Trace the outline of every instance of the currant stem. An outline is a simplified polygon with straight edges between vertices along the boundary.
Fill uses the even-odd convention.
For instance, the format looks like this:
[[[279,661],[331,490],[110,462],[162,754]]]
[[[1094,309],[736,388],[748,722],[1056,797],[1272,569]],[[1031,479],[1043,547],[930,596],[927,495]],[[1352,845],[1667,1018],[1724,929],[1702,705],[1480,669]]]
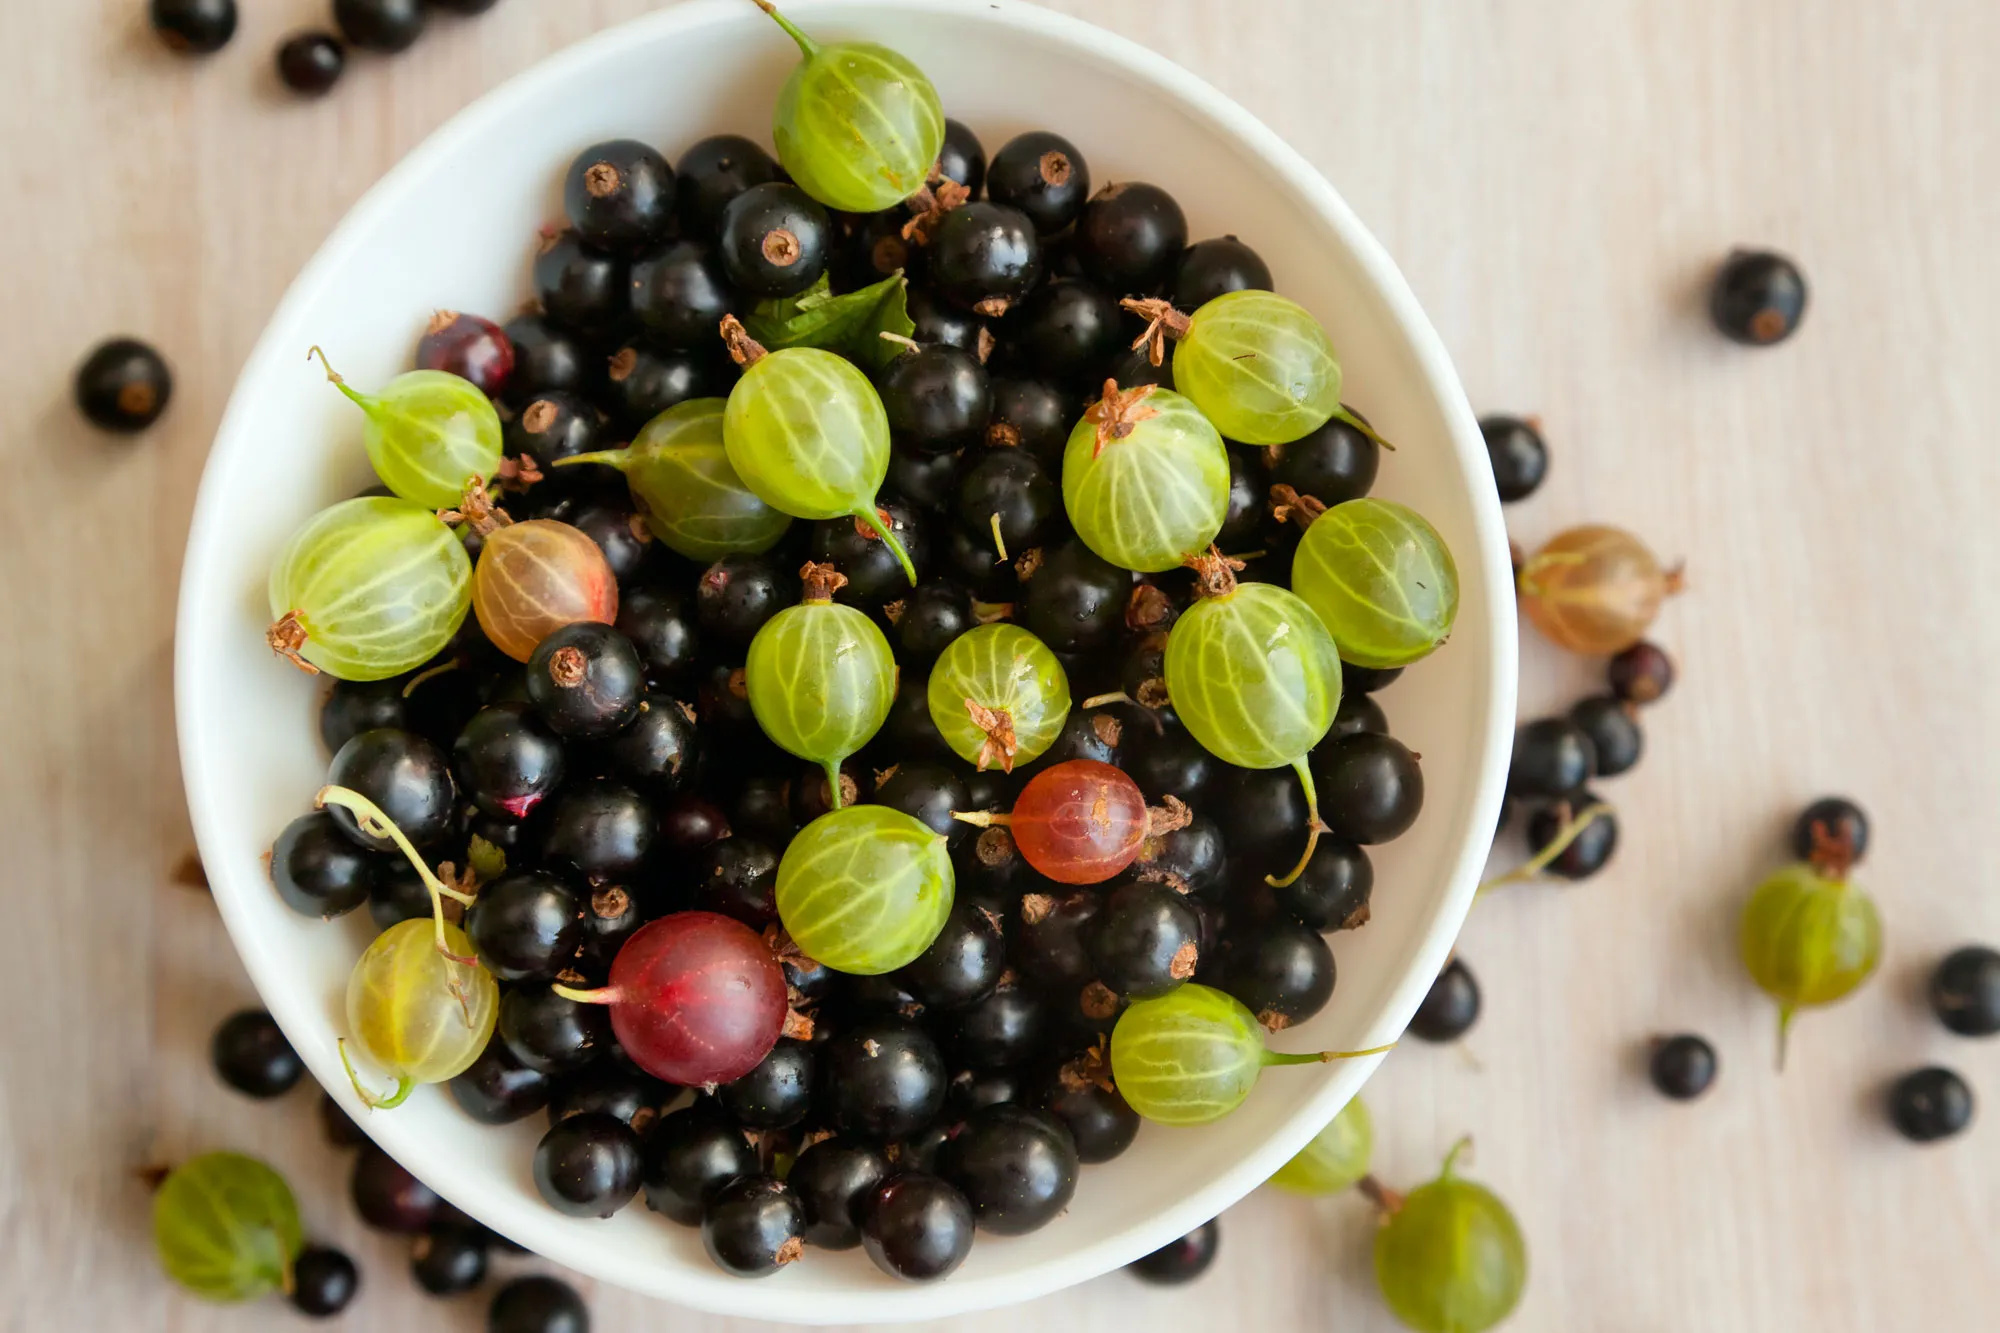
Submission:
[[[1291,1065],[1315,1063],[1328,1063],[1340,1060],[1362,1058],[1382,1054],[1394,1049],[1396,1041],[1360,1050],[1344,1051],[1332,1051],[1289,1054],[1266,1051],[1262,1063],[1266,1065]]]
[[[366,410],[374,400],[367,395],[360,394],[347,385],[343,377],[333,370],[323,350],[316,345],[309,350],[308,357],[309,362],[316,355],[326,371],[328,380],[352,401]]]
[[[1562,855],[1592,823],[1615,812],[1609,804],[1599,803],[1589,806],[1569,820],[1550,843],[1532,858],[1514,870],[1483,882],[1476,893],[1483,894],[1492,889],[1533,879]]]
[[[1781,1074],[1785,1069],[1788,1046],[1789,1031],[1797,1011],[1795,1006],[1788,1004],[1780,1004],[1779,1011],[1775,1068]]]
[[[793,38],[800,48],[805,57],[809,59],[815,55],[820,48],[815,41],[805,34],[779,12],[771,0],[754,0],[760,9],[773,18],[785,33]]]
[[[918,577],[913,564],[904,547],[872,505],[855,511],[855,517],[866,523],[893,553],[912,587],[917,585]]]
[[[1328,831],[1318,814],[1315,784],[1305,757],[1301,757],[1293,762],[1307,801],[1309,821],[1307,844],[1297,864],[1282,879],[1266,875],[1265,882],[1272,887],[1288,887],[1300,877],[1310,862],[1322,833]]]
[[[362,1084],[347,1052],[345,1037],[337,1039],[337,1048],[344,1069],[357,1095],[366,1107],[372,1111],[378,1109],[386,1110],[393,1109],[403,1103],[414,1089],[415,1080],[406,1075],[398,1077],[396,1089],[386,1097],[379,1097],[370,1091]]]
[[[629,446],[624,448],[597,451],[575,455],[555,460],[551,466],[560,467],[581,464],[597,464],[607,466],[624,472],[629,468],[630,450]]]
[[[455,657],[445,662],[427,669],[412,677],[404,687],[400,696],[406,700],[412,697],[416,689],[426,682],[455,670],[462,668],[466,664],[463,658]]]
[[[1386,1186],[1373,1173],[1363,1175],[1355,1187],[1377,1208],[1386,1215],[1392,1216],[1401,1210],[1405,1202],[1404,1194]]]
[[[996,512],[990,516],[990,526],[1000,563],[1005,563],[1010,559],[1005,545],[1001,522],[1001,516]]]
[[[551,986],[551,992],[574,1002],[609,1005],[617,1002],[622,995],[617,988],[608,986],[594,989],[576,989],[558,983]]]
[[[1440,1178],[1448,1180],[1453,1177],[1456,1164],[1461,1154],[1468,1152],[1473,1148],[1473,1138],[1468,1134],[1457,1140],[1447,1154],[1440,1170]]]
[[[982,828],[1010,825],[1012,816],[1006,813],[978,811],[974,812],[964,812],[952,811],[952,818]]]
[[[1351,426],[1380,447],[1393,452],[1397,447],[1377,432],[1374,428],[1343,404],[1334,410],[1333,417]]]
[[[1124,690],[1091,696],[1083,700],[1080,706],[1084,708],[1094,708],[1116,703],[1132,704],[1134,701]]]
[[[348,810],[362,831],[374,837],[391,839],[405,855],[429,890],[432,902],[435,946],[438,953],[453,963],[476,967],[477,959],[456,954],[449,948],[444,929],[443,898],[449,897],[463,905],[470,905],[474,897],[442,884],[399,827],[368,798],[348,788],[328,785],[316,794],[314,805],[317,810],[330,804]],[[452,982],[454,994],[459,994],[455,977]]]

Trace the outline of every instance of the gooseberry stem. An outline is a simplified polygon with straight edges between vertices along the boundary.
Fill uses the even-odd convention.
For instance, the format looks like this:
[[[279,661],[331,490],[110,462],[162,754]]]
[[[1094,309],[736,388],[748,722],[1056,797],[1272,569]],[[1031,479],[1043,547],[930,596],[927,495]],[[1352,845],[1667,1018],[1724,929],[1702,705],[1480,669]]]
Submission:
[[[1374,1206],[1387,1216],[1392,1216],[1401,1210],[1405,1202],[1405,1196],[1400,1192],[1385,1186],[1373,1173],[1367,1173],[1357,1182],[1356,1187]]]
[[[1600,818],[1613,813],[1613,807],[1602,802],[1587,807],[1568,821],[1549,844],[1533,857],[1515,869],[1483,882],[1478,888],[1476,896],[1492,889],[1533,879],[1563,854],[1590,825]]]
[[[331,804],[350,811],[362,831],[374,837],[391,839],[415,868],[430,893],[433,910],[435,946],[439,954],[452,962],[468,966],[477,966],[476,958],[458,955],[449,948],[444,931],[443,898],[449,897],[463,905],[471,905],[473,896],[444,885],[431,869],[398,826],[368,798],[348,788],[330,785],[320,789],[315,798],[315,809]],[[457,994],[456,979],[452,986]]]
[[[450,660],[422,671],[411,678],[404,687],[400,696],[406,700],[412,697],[415,691],[425,682],[461,668],[465,665],[464,659],[455,656]]]
[[[394,1109],[405,1101],[415,1086],[415,1080],[406,1075],[398,1076],[396,1089],[386,1097],[379,1097],[367,1089],[362,1083],[347,1053],[346,1038],[337,1039],[337,1049],[344,1069],[358,1097],[368,1109]]]
[[[574,1002],[583,1003],[609,1005],[619,1001],[621,994],[616,987],[603,987],[591,989],[577,989],[558,983],[550,985],[551,992]]]
[[[1779,1004],[1779,1013],[1775,1067],[1777,1072],[1782,1073],[1785,1069],[1788,1046],[1789,1030],[1797,1011],[1795,1006],[1788,1004]]]
[[[895,536],[872,504],[855,511],[855,517],[868,525],[893,553],[912,587],[917,585],[918,577],[913,564],[903,545]]]
[[[627,469],[631,449],[628,447],[584,453],[554,460],[552,466],[559,467],[581,464],[599,464],[623,471]]]
[[[323,350],[315,344],[309,351],[308,356],[309,361],[316,355],[326,371],[328,380],[352,401],[366,410],[373,400],[369,396],[358,393],[347,385],[343,377],[333,370]]]
[[[1361,433],[1380,447],[1393,452],[1397,449],[1394,444],[1379,434],[1374,428],[1343,404],[1337,407],[1333,413],[1333,418],[1342,421]]]
[[[1381,1045],[1353,1051],[1333,1051],[1287,1054],[1266,1050],[1262,1061],[1264,1065],[1291,1065],[1315,1063],[1328,1063],[1340,1060],[1362,1058],[1386,1053],[1396,1046],[1396,1041]]]
[[[1473,1145],[1472,1137],[1468,1134],[1457,1140],[1448,1152],[1440,1169],[1440,1178],[1448,1180],[1453,1177],[1455,1166],[1461,1154],[1470,1150]]]
[[[828,810],[839,810],[843,808],[840,760],[827,760],[822,762],[822,767],[828,787]]]
[[[774,19],[784,32],[793,38],[806,58],[811,59],[820,49],[817,43],[799,29],[779,12],[771,0],[754,0],[758,7]]]
[[[1327,830],[1318,813],[1315,783],[1305,758],[1301,757],[1291,764],[1297,773],[1307,801],[1308,813],[1308,839],[1302,855],[1296,865],[1281,879],[1266,874],[1265,883],[1274,888],[1288,887],[1300,877],[1312,858],[1321,834]]]
[[[1116,703],[1130,704],[1134,702],[1130,696],[1125,691],[1118,691],[1091,696],[1083,700],[1080,706],[1084,708],[1094,708]]]

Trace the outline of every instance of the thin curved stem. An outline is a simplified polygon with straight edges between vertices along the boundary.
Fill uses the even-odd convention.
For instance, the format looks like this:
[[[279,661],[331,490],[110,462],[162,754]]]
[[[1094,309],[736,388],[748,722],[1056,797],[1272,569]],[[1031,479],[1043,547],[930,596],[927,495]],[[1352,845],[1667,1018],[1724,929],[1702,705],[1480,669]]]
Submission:
[[[1135,702],[1125,691],[1117,691],[1092,696],[1083,700],[1079,706],[1085,708],[1092,708],[1104,706],[1116,703],[1131,704]]]
[[[456,657],[418,673],[406,683],[401,693],[401,698],[409,699],[420,686],[430,680],[466,666],[464,658]]]
[[[1377,432],[1371,425],[1350,410],[1343,404],[1334,410],[1333,417],[1354,428],[1380,447],[1395,452],[1396,446]]]
[[[596,451],[574,455],[554,460],[551,466],[560,467],[578,464],[601,464],[624,472],[628,467],[630,451],[629,446],[624,448]]]
[[[616,1002],[621,997],[617,988],[608,986],[594,989],[577,989],[558,983],[550,986],[551,992],[573,1002],[608,1005]]]
[[[1367,1173],[1357,1183],[1356,1187],[1379,1211],[1391,1217],[1405,1205],[1405,1195],[1385,1185],[1373,1173]]]
[[[1782,1073],[1785,1069],[1788,1046],[1789,1031],[1797,1011],[1795,1006],[1782,1003],[1779,1007],[1779,1016],[1775,1065],[1777,1072]]]
[[[1457,1162],[1461,1155],[1471,1150],[1473,1146],[1472,1136],[1468,1134],[1457,1140],[1447,1154],[1441,1167],[1440,1176],[1443,1180],[1452,1178]]]
[[[829,791],[828,802],[830,810],[838,810],[843,807],[842,778],[839,760],[823,761],[822,766]]]
[[[1600,818],[1615,813],[1609,804],[1599,803],[1587,807],[1572,818],[1546,847],[1516,869],[1483,882],[1478,888],[1476,896],[1496,888],[1533,879],[1562,855],[1590,825]]]
[[[870,505],[855,511],[855,516],[868,524],[879,538],[885,542],[898,561],[912,587],[917,585],[918,577],[913,564],[904,547],[884,522],[874,506]]]
[[[337,1048],[343,1067],[358,1097],[369,1110],[391,1110],[403,1103],[414,1089],[415,1080],[407,1075],[398,1077],[396,1089],[386,1097],[379,1097],[363,1086],[347,1052],[345,1037],[337,1040]]]
[[[1381,1045],[1353,1051],[1332,1051],[1289,1054],[1266,1050],[1262,1063],[1268,1066],[1334,1062],[1340,1060],[1362,1058],[1382,1054],[1394,1049],[1396,1041]]]
[[[966,812],[952,811],[952,817],[956,820],[983,828],[998,826],[1005,826],[1011,823],[1011,816],[1005,813],[980,811]]]
[[[1001,517],[997,511],[990,515],[990,526],[996,551],[1001,562],[1006,562],[1010,560],[1006,547],[1002,530]]]
[[[779,25],[799,46],[804,56],[809,59],[818,52],[819,46],[778,11],[771,0],[754,0],[758,7],[775,20]]]
[[[348,788],[329,785],[319,790],[314,803],[316,810],[330,804],[350,811],[362,831],[376,838],[387,838],[394,842],[418,873],[431,895],[436,950],[450,962],[476,967],[478,959],[457,954],[449,948],[444,929],[443,898],[449,897],[463,905],[471,905],[474,896],[444,885],[395,823],[368,798]],[[455,977],[452,984],[457,994],[457,981]]]
[[[1320,818],[1317,808],[1316,787],[1306,759],[1302,757],[1292,762],[1307,800],[1309,821],[1307,843],[1297,864],[1282,879],[1266,875],[1265,882],[1272,887],[1288,887],[1300,877],[1312,858],[1321,834],[1327,830]]]

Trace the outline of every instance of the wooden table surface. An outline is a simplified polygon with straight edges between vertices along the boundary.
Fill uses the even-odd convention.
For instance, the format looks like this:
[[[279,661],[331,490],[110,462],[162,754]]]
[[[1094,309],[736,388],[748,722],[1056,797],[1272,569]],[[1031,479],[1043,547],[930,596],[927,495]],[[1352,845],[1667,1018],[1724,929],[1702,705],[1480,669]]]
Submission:
[[[1659,625],[1685,679],[1649,717],[1647,761],[1604,789],[1625,811],[1616,865],[1587,887],[1516,887],[1475,911],[1461,949],[1485,986],[1486,1014],[1462,1048],[1402,1047],[1369,1087],[1386,1179],[1415,1183],[1462,1132],[1477,1136],[1475,1170],[1518,1209],[1535,1262],[1518,1329],[1638,1333],[1994,1327],[2000,1279],[2000,1045],[1949,1038],[1921,1005],[1922,977],[1946,947],[2000,936],[1991,827],[2000,799],[1999,655],[2000,499],[2000,8],[1987,0],[1236,0],[1055,0],[1184,63],[1242,102],[1313,159],[1394,254],[1452,350],[1476,409],[1539,413],[1554,449],[1551,481],[1509,519],[1526,544],[1576,521],[1619,522],[1688,562],[1690,589]],[[247,0],[236,43],[207,62],[172,59],[144,31],[142,0],[0,4],[0,195],[8,204],[0,257],[0,626],[0,809],[7,823],[0,960],[0,1324],[9,1329],[229,1330],[293,1326],[273,1307],[221,1312],[173,1292],[150,1259],[139,1164],[225,1144],[268,1155],[298,1183],[310,1227],[358,1255],[367,1285],[345,1328],[479,1329],[484,1301],[428,1302],[405,1278],[402,1246],[359,1230],[303,1089],[273,1106],[221,1089],[206,1067],[207,1034],[253,994],[206,898],[167,879],[188,841],[170,711],[169,642],[182,541],[204,453],[238,366],[292,275],[367,184],[463,103],[570,40],[652,7],[651,0],[508,0],[482,19],[441,23],[403,58],[358,58],[333,97],[301,104],[275,86],[269,51],[326,0]],[[954,1329],[1393,1328],[1369,1276],[1370,1215],[1358,1195],[1311,1203],[1259,1193],[1226,1214],[1221,1262],[1201,1286],[1163,1294],[1115,1274],[1027,1309],[956,1321]],[[1799,1021],[1786,1074],[1771,1070],[1772,1016],[1732,956],[1733,915],[1799,803],[1827,788],[1853,792],[1877,820],[1867,872],[1888,924],[1886,965],[1859,997]],[[1706,273],[1742,241],[1796,253],[1814,284],[1803,333],[1781,349],[1747,352],[1713,336],[1700,315]],[[69,406],[70,370],[98,337],[128,330],[156,341],[179,373],[171,414],[138,442],[93,435]],[[1892,1136],[1878,1107],[1887,1080],[1930,1060],[1959,1067],[1990,1108],[1957,1142],[1919,1149]],[[1640,1072],[1649,1035],[1699,1030],[1721,1050],[1720,1084],[1692,1107],[1658,1100]],[[600,1288],[591,1293],[598,1330],[744,1328]],[[1523,709],[1562,706],[1588,688],[1594,670],[1527,640]]]

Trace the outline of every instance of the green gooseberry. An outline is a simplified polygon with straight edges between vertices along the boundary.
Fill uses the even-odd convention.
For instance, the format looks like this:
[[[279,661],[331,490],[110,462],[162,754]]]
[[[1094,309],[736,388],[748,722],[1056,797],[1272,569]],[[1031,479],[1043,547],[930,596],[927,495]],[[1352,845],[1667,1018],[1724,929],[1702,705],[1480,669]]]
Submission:
[[[951,750],[982,771],[996,765],[1008,772],[1043,755],[1060,735],[1072,704],[1067,675],[1057,656],[1037,636],[1016,626],[996,623],[972,628],[951,641],[933,667],[926,685],[926,703],[933,723]]]
[[[779,543],[793,519],[768,505],[744,485],[729,462],[723,439],[725,399],[703,398],[684,401],[647,422],[627,448],[582,454],[559,460],[553,465],[602,464],[624,472],[634,501],[653,536],[676,553],[696,561],[711,562],[729,554],[761,554]]]
[[[1453,556],[1435,529],[1419,514],[1402,504],[1374,498],[1358,498],[1324,509],[1312,497],[1287,496],[1306,529],[1294,555],[1291,588],[1312,608],[1334,639],[1345,662],[1380,670],[1406,666],[1428,655],[1444,642],[1454,623],[1459,601],[1459,581]]]
[[[744,679],[752,711],[764,733],[781,748],[824,767],[832,805],[840,808],[840,764],[874,737],[889,713],[897,689],[897,667],[885,636],[869,616],[853,607],[834,603],[833,594],[848,581],[831,566],[809,562],[803,569],[804,599],[799,605],[782,610],[760,627],[749,648]]]
[[[394,494],[435,510],[456,507],[471,479],[491,480],[502,468],[503,434],[497,411],[485,393],[465,378],[440,370],[414,370],[393,378],[377,395],[355,391],[326,361],[325,354],[315,346],[330,381],[366,415],[365,446],[376,475]]]
[[[1503,1201],[1489,1189],[1455,1175],[1456,1160],[1470,1142],[1463,1139],[1447,1154],[1439,1178],[1399,1197],[1383,1191],[1385,1217],[1374,1238],[1374,1263],[1379,1289],[1397,1319],[1418,1333],[1483,1333],[1505,1320],[1517,1307],[1528,1280],[1527,1244],[1514,1217]]]
[[[912,816],[885,806],[866,804],[835,809],[807,824],[786,848],[778,868],[775,896],[781,925],[803,953],[833,970],[855,975],[879,975],[909,964],[925,951],[940,933],[954,901],[955,880],[946,838]]]
[[[174,1282],[196,1295],[218,1302],[243,1302],[290,1287],[292,1266],[305,1244],[296,1200],[283,1177],[261,1160],[233,1152],[211,1152],[188,1159],[164,1178],[153,1198],[152,1221],[155,1248],[164,1271]]]
[[[888,209],[922,190],[943,145],[945,117],[934,85],[912,61],[890,49],[867,41],[819,44],[786,19],[769,0],[755,0],[798,45],[804,57],[782,87],[774,114],[773,137],[780,162],[798,186],[824,205],[847,212],[870,213]]]
[[[1374,1140],[1372,1121],[1364,1102],[1356,1095],[1326,1127],[1269,1179],[1271,1184],[1296,1194],[1329,1195],[1357,1186],[1370,1170]]]
[[[1103,395],[1071,432],[1063,456],[1062,485],[1065,507],[1078,535],[1098,557],[1126,569],[1150,573],[1178,568],[1188,556],[1204,551],[1216,538],[1227,512],[1231,478],[1227,451],[1214,425],[1183,395],[1147,383],[1123,391],[1107,380]]]
[[[1848,878],[1848,856],[1837,851],[1819,862],[1789,864],[1762,881],[1744,906],[1739,929],[1739,952],[1755,984],[1779,1004],[1777,1063],[1783,1068],[1790,1024],[1799,1009],[1831,1004],[1849,995],[1870,977],[1880,960],[1883,940],[1879,914],[1868,893]]]

